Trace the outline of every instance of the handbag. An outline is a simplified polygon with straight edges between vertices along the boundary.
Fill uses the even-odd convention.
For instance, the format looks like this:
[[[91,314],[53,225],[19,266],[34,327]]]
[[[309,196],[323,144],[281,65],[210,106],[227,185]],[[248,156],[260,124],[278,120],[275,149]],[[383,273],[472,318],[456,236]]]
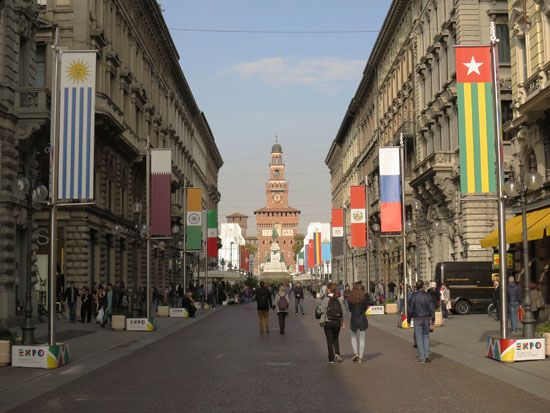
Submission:
[[[450,301],[446,301],[446,308],[447,310],[451,310],[452,308],[452,306]]]
[[[315,309],[315,318],[317,319],[321,319],[322,315],[323,314],[321,309],[321,305],[319,304]]]
[[[100,308],[97,315],[96,320],[98,323],[102,323],[103,322],[104,314],[104,309],[102,308]]]

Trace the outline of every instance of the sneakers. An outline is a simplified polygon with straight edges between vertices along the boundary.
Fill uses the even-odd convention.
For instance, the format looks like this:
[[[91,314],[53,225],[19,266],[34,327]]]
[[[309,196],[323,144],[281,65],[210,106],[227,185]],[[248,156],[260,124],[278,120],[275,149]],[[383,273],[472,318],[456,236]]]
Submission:
[[[335,362],[333,361],[329,361],[329,364],[335,364]]]
[[[428,363],[432,362],[432,359],[428,356],[427,358],[426,356],[425,362]]]
[[[363,358],[359,357],[357,361],[357,363],[362,363],[363,362]]]
[[[355,354],[352,359],[353,362],[356,362],[361,359],[359,357],[357,354]]]
[[[335,355],[335,360],[338,362],[342,362],[343,360],[343,358],[338,354]]]

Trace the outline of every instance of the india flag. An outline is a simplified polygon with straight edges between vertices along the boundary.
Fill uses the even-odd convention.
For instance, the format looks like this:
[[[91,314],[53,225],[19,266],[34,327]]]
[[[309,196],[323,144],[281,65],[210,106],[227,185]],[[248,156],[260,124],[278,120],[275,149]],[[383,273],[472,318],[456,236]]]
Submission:
[[[195,250],[202,250],[202,188],[187,188],[186,199],[186,248],[188,251]]]
[[[495,146],[494,111],[490,46],[475,46],[473,47],[456,47],[456,73],[459,125],[460,165],[460,184],[462,193],[488,193],[496,191],[495,172]]]

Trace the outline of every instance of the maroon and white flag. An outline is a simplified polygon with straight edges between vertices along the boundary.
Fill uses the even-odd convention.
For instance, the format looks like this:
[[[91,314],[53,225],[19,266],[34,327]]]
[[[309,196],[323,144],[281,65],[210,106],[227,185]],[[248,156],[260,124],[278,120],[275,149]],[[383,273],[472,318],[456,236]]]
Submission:
[[[171,149],[156,149],[151,151],[151,221],[151,236],[156,237],[170,237],[171,235]]]

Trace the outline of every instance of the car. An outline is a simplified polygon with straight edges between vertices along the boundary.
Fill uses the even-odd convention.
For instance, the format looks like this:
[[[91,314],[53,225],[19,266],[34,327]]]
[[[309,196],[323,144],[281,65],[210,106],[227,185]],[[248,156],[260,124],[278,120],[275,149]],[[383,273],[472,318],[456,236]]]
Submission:
[[[438,288],[445,282],[449,287],[451,298],[451,309],[455,314],[464,315],[474,311],[486,311],[491,302],[494,288],[492,279],[493,269],[491,262],[479,261],[470,261],[468,262],[440,262],[436,264],[435,271],[435,281]]]

